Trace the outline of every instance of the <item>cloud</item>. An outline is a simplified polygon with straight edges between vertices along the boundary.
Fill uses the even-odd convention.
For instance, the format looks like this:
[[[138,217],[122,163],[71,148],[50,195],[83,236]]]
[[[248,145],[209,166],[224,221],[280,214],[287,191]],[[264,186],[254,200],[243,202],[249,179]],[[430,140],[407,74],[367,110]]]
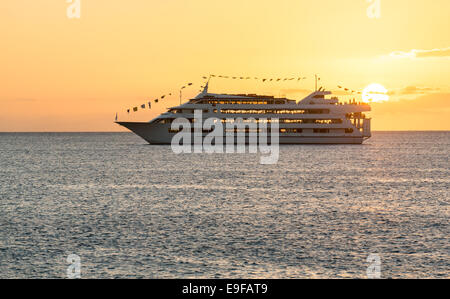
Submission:
[[[438,49],[426,50],[422,50],[414,49],[408,52],[400,51],[395,51],[389,54],[390,57],[399,58],[435,58],[450,57],[450,47],[446,48]]]
[[[407,86],[407,87],[396,89],[390,90],[387,95],[418,95],[434,93],[438,92],[441,90],[439,88],[423,87],[411,86]]]

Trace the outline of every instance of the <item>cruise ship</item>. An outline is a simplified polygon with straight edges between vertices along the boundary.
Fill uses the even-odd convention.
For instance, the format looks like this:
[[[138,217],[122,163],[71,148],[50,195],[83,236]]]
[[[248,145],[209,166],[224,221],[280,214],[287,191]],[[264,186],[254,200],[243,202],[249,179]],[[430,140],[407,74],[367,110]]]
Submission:
[[[337,97],[333,96],[331,92],[320,88],[303,99],[298,101],[280,97],[251,94],[218,94],[209,92],[207,83],[202,92],[185,103],[170,108],[164,113],[148,122],[128,122],[116,121],[116,123],[127,128],[151,144],[171,144],[172,138],[181,130],[174,130],[171,125],[174,120],[180,118],[185,118],[191,123],[195,123],[194,112],[201,110],[203,121],[209,118],[215,118],[225,123],[238,119],[257,121],[264,121],[270,128],[270,123],[277,122],[279,132],[278,139],[279,144],[361,144],[367,139],[371,137],[371,119],[365,114],[371,110],[369,103],[352,101],[342,104]],[[209,134],[211,130],[202,130],[202,139]],[[245,132],[247,141],[251,132],[248,128]],[[223,136],[230,132],[223,125]],[[268,130],[268,135],[273,134],[273,130]]]

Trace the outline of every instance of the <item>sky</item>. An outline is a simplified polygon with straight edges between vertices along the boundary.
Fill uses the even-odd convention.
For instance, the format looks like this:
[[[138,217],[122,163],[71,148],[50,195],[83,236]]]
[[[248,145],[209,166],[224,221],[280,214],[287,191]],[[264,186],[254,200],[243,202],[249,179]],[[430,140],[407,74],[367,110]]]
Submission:
[[[148,121],[179,102],[179,88],[190,81],[192,86],[183,90],[183,100],[195,97],[204,81],[202,77],[209,74],[265,78],[306,77],[305,80],[270,83],[253,80],[231,80],[212,78],[209,91],[220,93],[250,93],[267,94],[299,100],[314,90],[314,74],[319,74],[321,86],[339,93],[338,85],[361,91],[371,83],[382,84],[388,91],[390,101],[372,104],[372,130],[450,130],[450,1],[446,0],[304,0],[128,0],[80,0],[80,18],[69,18],[67,12],[72,0],[6,0],[0,2],[0,132],[103,131],[124,131],[113,121],[116,114],[120,120]],[[172,94],[149,109],[128,114],[126,110],[172,92]],[[381,5],[379,11],[371,9],[377,2]],[[342,95],[343,101],[351,98],[346,95]]]

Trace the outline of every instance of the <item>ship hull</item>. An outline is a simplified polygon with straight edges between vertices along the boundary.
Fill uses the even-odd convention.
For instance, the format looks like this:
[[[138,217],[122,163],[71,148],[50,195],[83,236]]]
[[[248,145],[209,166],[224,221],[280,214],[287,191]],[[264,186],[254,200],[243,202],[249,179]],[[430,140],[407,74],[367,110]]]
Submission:
[[[116,123],[128,129],[145,140],[148,144],[163,145],[170,145],[176,133],[169,133],[170,125],[158,124],[154,124],[146,122],[118,122]],[[338,136],[340,135],[326,136],[317,134],[317,136],[285,136],[280,134],[278,143],[281,144],[362,144],[367,137],[361,136]],[[249,143],[247,137],[245,143]],[[269,135],[268,142],[271,142]],[[203,136],[208,135],[204,133]],[[237,141],[235,138],[235,144]]]

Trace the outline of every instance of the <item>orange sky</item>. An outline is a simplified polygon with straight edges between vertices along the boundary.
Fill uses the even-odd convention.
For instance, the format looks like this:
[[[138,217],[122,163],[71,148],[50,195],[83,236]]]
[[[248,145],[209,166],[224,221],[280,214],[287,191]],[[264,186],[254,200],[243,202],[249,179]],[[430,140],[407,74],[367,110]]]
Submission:
[[[0,131],[122,131],[113,121],[116,111],[122,119],[149,120],[178,102],[178,96],[168,98],[153,109],[127,116],[125,110],[170,92],[177,94],[180,86],[189,81],[197,85],[185,91],[185,99],[196,94],[204,74],[219,74],[235,76],[280,77],[306,76],[308,80],[268,84],[252,81],[228,81],[216,79],[211,82],[211,92],[267,93],[299,99],[314,88],[314,73],[320,74],[324,86],[335,91],[337,84],[360,90],[371,83],[380,83],[389,90],[390,102],[373,104],[373,130],[450,130],[450,7],[449,0],[381,0],[381,17],[377,19],[368,18],[366,11],[370,4],[363,0],[281,0],[277,1],[261,0],[173,0],[169,1],[135,0],[126,1],[104,0],[81,0],[81,19],[69,19],[66,14],[67,0],[16,0],[0,2],[0,87]]]

